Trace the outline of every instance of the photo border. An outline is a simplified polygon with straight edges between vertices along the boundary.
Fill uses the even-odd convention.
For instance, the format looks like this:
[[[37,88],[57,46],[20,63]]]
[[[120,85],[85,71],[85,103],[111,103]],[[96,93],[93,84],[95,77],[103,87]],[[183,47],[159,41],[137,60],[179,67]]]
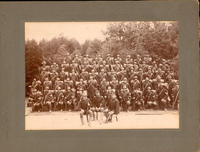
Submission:
[[[199,131],[198,127],[199,115],[199,65],[198,28],[198,5],[197,1],[181,0],[174,1],[118,1],[100,2],[101,1],[74,2],[0,2],[0,21],[2,29],[0,33],[0,57],[1,77],[0,81],[1,85],[0,90],[1,101],[0,112],[0,118],[1,122],[0,129],[0,141],[1,149],[5,151],[46,151],[50,152],[67,150],[68,151],[132,151],[143,152],[167,151],[165,152],[178,151],[185,152],[192,151],[196,151],[198,146],[198,139]],[[25,91],[25,57],[24,22],[45,21],[137,21],[165,21],[170,20],[179,22],[179,60],[180,102],[180,129],[140,129],[118,130],[77,130],[33,131],[25,131],[24,107]]]

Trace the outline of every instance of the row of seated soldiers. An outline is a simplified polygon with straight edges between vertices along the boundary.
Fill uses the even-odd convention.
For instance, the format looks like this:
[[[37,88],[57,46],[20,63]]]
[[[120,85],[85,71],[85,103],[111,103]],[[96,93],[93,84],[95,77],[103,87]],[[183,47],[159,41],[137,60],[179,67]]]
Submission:
[[[133,56],[128,55],[124,60],[118,55],[114,57],[108,54],[106,58],[100,56],[94,57],[76,55],[74,58],[66,57],[62,64],[43,62],[40,70],[40,74],[37,79],[34,79],[31,86],[31,92],[29,100],[29,105],[32,105],[34,111],[44,111],[45,108],[47,111],[54,110],[77,110],[78,104],[82,97],[82,93],[87,90],[88,94],[88,98],[94,102],[97,90],[106,102],[108,102],[114,93],[119,100],[121,109],[125,111],[132,110],[155,109],[177,109],[179,101],[179,87],[177,71],[175,71],[169,60],[154,58],[148,55],[144,56],[139,55]]]

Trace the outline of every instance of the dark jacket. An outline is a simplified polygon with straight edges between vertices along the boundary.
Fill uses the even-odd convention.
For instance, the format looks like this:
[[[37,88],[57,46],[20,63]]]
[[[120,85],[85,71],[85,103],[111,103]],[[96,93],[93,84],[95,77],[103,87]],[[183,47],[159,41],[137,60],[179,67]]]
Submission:
[[[114,111],[114,114],[119,114],[119,100],[118,102],[117,98],[110,100],[108,104],[108,108],[110,111]]]

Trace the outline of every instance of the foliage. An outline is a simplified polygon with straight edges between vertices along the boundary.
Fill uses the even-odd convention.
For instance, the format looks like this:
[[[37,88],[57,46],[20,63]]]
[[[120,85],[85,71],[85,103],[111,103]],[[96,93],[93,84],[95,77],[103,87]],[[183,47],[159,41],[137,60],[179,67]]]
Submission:
[[[48,60],[52,60],[52,62],[54,61],[60,63],[58,62],[62,62],[64,57],[72,53],[77,50],[80,50],[81,47],[78,41],[74,39],[68,39],[64,37],[60,37],[56,38],[51,39],[53,40],[48,41],[44,40],[40,41],[39,46],[41,48],[41,52],[44,58]]]
[[[31,85],[31,81],[32,83],[34,77],[38,77],[37,76],[39,73],[39,69],[37,69],[41,66],[42,58],[41,50],[37,44],[36,41],[32,40],[30,41],[26,41],[25,48],[26,52],[25,50],[25,55],[26,71],[26,90],[29,90],[29,85]]]
[[[175,22],[124,22],[122,23],[118,23],[110,24],[107,29],[104,33],[106,35],[108,44],[111,40],[113,44],[114,43],[121,46],[120,51],[122,49],[131,50],[130,53],[133,52],[142,54],[151,53],[149,54],[154,54],[166,59],[171,59],[177,56],[178,52],[178,24]],[[120,50],[115,50],[117,52]]]
[[[147,34],[145,34],[144,43],[144,45],[145,49],[149,51],[149,53],[157,54],[158,55],[163,58],[170,59],[171,59],[175,58],[178,54],[178,26],[176,23],[172,23],[169,25],[165,23],[159,22],[153,22],[154,28],[149,30]]]
[[[90,42],[88,47],[86,51],[86,54],[89,54],[90,56],[94,56],[98,54],[102,51],[102,45],[101,47],[102,43],[100,40],[96,39],[94,39],[94,40]]]

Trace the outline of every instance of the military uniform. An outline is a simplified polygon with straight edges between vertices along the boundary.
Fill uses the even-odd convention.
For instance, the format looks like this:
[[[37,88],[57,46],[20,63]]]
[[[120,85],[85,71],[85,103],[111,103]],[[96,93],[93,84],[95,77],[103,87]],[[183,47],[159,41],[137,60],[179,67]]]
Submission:
[[[172,108],[174,109],[178,109],[179,101],[179,86],[178,85],[174,86],[174,88],[172,90]]]
[[[57,102],[57,110],[59,110],[64,111],[65,109],[65,103],[64,105],[65,98],[63,93],[61,92],[58,97]]]
[[[44,106],[47,106],[49,112],[50,111],[56,109],[54,108],[55,104],[55,98],[54,98],[52,93],[51,92],[47,94],[44,100]]]
[[[121,105],[123,109],[123,111],[128,111],[129,106],[131,103],[131,95],[128,89],[129,88],[123,88],[121,91],[120,100],[121,98]]]
[[[84,97],[82,98],[81,99],[79,103],[79,109],[81,110],[80,115],[81,120],[82,124],[84,124],[83,119],[83,115],[86,115],[88,124],[90,121],[91,113],[90,109],[91,101],[88,99],[90,98]]]
[[[34,101],[32,109],[33,113],[35,111],[37,112],[40,111],[38,112],[42,111],[42,103],[43,99],[41,95],[38,95],[36,98],[35,103]]]
[[[116,115],[116,119],[118,122],[118,118],[117,115],[119,114],[120,110],[119,106],[120,107],[119,101],[116,97],[112,97],[107,104],[108,110],[108,112],[105,112],[105,113],[107,120],[105,121],[109,122],[107,121],[112,121],[112,116],[115,115]]]
[[[103,58],[99,55],[95,57],[89,57],[87,54],[85,57],[76,55],[72,61],[72,55],[68,55],[65,60],[61,64],[51,63],[52,61],[43,62],[38,79],[34,79],[31,86],[30,102],[37,103],[38,99],[37,94],[36,96],[38,90],[42,92],[41,96],[44,100],[44,107],[50,106],[49,110],[54,110],[54,102],[58,103],[63,100],[59,95],[58,90],[65,89],[64,98],[65,107],[68,107],[67,110],[75,110],[80,100],[82,100],[84,90],[87,90],[89,99],[93,102],[94,100],[94,107],[96,107],[96,98],[95,92],[98,90],[105,100],[106,106],[112,99],[112,95],[116,95],[116,99],[120,99],[121,103],[131,102],[132,108],[134,110],[143,109],[144,107],[153,109],[158,108],[151,103],[157,103],[160,110],[161,109],[172,108],[177,110],[179,100],[178,73],[170,64],[170,60],[166,60],[155,57],[139,55],[134,55],[133,60],[129,54],[123,61],[118,54],[116,58],[109,54]],[[127,108],[126,104],[121,104],[125,111]],[[131,91],[122,91],[124,87]],[[162,85],[166,83],[166,87]],[[146,89],[150,87],[150,90]]]
[[[158,94],[158,98],[160,109],[165,110],[167,107],[168,109],[168,104],[170,100],[168,93],[167,87],[163,85],[165,84],[162,84],[161,86],[160,92],[159,90]]]
[[[148,98],[147,103],[147,108],[150,109],[158,109],[158,97],[156,93],[156,90],[151,90],[151,91]]]
[[[135,90],[133,96],[132,104],[133,108],[133,110],[140,110],[144,109],[144,102],[143,95],[142,91],[138,90]]]

